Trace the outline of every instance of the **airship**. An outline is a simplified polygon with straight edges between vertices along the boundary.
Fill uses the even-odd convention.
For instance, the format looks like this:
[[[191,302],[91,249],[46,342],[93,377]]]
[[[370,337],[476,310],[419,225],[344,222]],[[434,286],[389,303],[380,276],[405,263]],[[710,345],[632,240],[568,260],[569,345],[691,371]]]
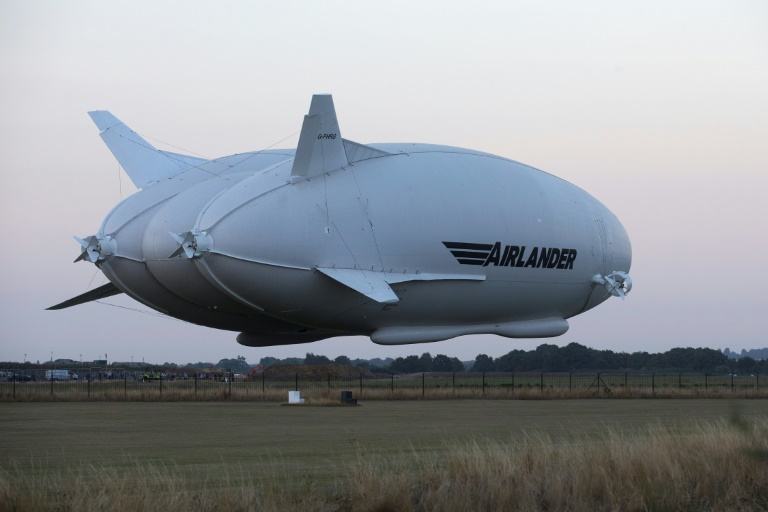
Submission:
[[[240,344],[255,347],[307,343],[333,337],[363,335],[380,345],[434,342],[470,334],[490,334],[513,338],[542,338],[562,335],[569,329],[568,319],[593,308],[612,297],[624,298],[630,290],[631,243],[623,225],[610,210],[582,189],[551,174],[494,154],[448,146],[412,143],[361,144],[342,138],[331,94],[314,94],[295,149],[269,149],[210,159],[159,150],[107,111],[89,112],[104,142],[139,190],[109,211],[96,233],[79,239],[80,253],[76,260],[95,264],[110,282],[48,309],[61,309],[122,293],[163,314],[206,327],[234,331]]]

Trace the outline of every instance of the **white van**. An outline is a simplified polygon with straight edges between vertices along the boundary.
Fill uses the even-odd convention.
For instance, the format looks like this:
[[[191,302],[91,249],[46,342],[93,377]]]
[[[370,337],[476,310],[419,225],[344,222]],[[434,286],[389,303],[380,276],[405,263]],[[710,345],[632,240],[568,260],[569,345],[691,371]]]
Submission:
[[[58,381],[71,380],[70,374],[68,370],[46,370],[45,376],[45,380],[51,380]]]

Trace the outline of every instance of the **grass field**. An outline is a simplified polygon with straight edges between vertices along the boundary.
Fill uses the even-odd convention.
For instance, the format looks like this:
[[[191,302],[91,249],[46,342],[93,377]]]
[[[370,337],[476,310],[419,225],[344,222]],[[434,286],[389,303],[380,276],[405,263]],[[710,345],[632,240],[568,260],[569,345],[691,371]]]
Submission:
[[[571,446],[582,452],[624,438],[652,440],[658,433],[682,441],[701,431],[701,425],[719,425],[728,431],[727,420],[736,413],[743,422],[767,422],[768,404],[765,400],[497,400],[389,401],[364,402],[360,407],[285,406],[261,402],[133,402],[1,403],[0,410],[2,469],[0,476],[0,509],[32,510],[45,509],[114,509],[142,502],[145,509],[182,510],[246,509],[254,502],[267,509],[314,508],[312,504],[321,498],[335,504],[330,510],[365,510],[347,502],[351,493],[360,499],[360,477],[368,472],[402,474],[426,461],[436,467],[472,446],[490,446],[479,459],[487,458],[489,472],[499,463],[492,454],[542,441],[548,446]],[[768,461],[757,469],[761,483],[768,484]]]

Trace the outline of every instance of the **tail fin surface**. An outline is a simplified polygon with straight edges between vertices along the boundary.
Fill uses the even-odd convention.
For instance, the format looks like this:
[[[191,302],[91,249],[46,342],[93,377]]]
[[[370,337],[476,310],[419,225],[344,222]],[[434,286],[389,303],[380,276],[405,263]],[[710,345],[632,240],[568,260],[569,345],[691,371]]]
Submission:
[[[156,182],[173,176],[208,160],[159,150],[123,123],[108,111],[93,111],[88,113],[100,131],[100,136],[137,188],[142,189]]]
[[[309,113],[304,119],[292,170],[292,177],[310,177],[328,172],[346,165],[348,161],[340,131],[331,94],[317,94],[312,97]]]

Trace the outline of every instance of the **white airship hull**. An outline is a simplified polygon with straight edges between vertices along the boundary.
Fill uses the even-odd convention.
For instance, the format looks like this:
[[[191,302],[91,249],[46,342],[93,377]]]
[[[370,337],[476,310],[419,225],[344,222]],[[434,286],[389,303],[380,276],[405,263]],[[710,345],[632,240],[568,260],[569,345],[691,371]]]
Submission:
[[[466,334],[490,333],[510,337],[546,337],[562,335],[568,328],[567,319],[598,305],[613,294],[623,297],[630,289],[631,246],[625,229],[608,209],[580,188],[549,174],[498,156],[451,147],[413,144],[358,145],[340,138],[331,98],[317,95],[306,119],[297,150],[276,150],[239,155],[211,161],[182,161],[187,168],[151,184],[116,207],[105,220],[98,234],[82,242],[84,254],[101,268],[116,288],[150,307],[180,319],[216,328],[242,331],[238,341],[249,346],[306,342],[337,335],[366,334],[376,343],[389,344],[436,341]],[[138,137],[104,113],[96,117],[100,128],[115,126],[128,136]],[[142,166],[141,180],[154,176]]]

